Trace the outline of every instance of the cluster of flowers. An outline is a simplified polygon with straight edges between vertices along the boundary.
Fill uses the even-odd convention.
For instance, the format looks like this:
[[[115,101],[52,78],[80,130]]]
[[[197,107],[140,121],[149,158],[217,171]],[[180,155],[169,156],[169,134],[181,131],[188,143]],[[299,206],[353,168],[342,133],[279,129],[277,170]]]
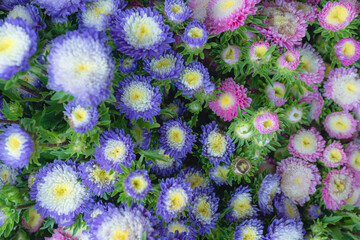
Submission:
[[[314,221],[325,215],[332,215],[347,205],[360,207],[360,79],[358,71],[360,54],[359,36],[353,31],[359,22],[360,3],[352,0],[329,1],[265,0],[167,0],[160,2],[149,1],[99,0],[58,1],[48,0],[3,0],[0,5],[0,88],[2,93],[0,119],[0,236],[10,237],[19,235],[50,239],[98,240],[177,239],[302,240],[306,237],[326,239],[328,232],[315,233],[309,230]]]

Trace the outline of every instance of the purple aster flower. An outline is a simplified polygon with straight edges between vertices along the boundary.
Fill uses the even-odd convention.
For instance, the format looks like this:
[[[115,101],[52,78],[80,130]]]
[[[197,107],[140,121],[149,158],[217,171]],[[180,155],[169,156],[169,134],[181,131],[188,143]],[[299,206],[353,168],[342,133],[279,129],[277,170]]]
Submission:
[[[119,208],[114,208],[98,216],[94,222],[90,227],[90,231],[92,235],[92,240],[100,240],[109,239],[109,237],[113,239],[141,239],[146,231],[146,239],[151,240],[155,240],[158,233],[157,229],[155,227],[160,221],[153,215],[152,211],[150,211],[145,208],[143,203],[139,204],[134,203],[129,207],[123,205]]]
[[[19,169],[18,168],[14,168],[4,164],[0,164],[0,187],[1,189],[3,185],[16,185],[17,183],[16,179],[18,174],[20,173]]]
[[[231,199],[227,202],[228,207],[234,207],[226,216],[227,219],[231,222],[237,222],[238,220],[242,220],[248,218],[255,217],[257,214],[257,208],[253,205],[252,204],[252,198],[251,196],[249,187],[245,186],[245,187],[240,185],[236,190],[234,194],[232,194]]]
[[[233,45],[228,45],[228,47],[223,50],[221,54],[223,61],[227,64],[231,65],[236,63],[239,61],[241,54],[241,52],[240,47]]]
[[[161,55],[159,59],[155,58],[151,58],[151,59],[148,58],[144,60],[144,65],[143,69],[148,72],[151,76],[153,78],[158,80],[175,79],[179,78],[180,73],[183,69],[184,61],[181,55],[177,54],[172,50],[167,50]]]
[[[131,58],[127,58],[122,57],[122,58],[119,62],[119,64],[118,68],[122,73],[127,74],[128,74],[134,71],[137,67],[137,61]]]
[[[326,147],[324,151],[321,159],[324,164],[329,167],[337,167],[343,165],[347,162],[347,157],[345,152],[341,143],[337,142],[334,142],[332,143]]]
[[[234,240],[245,240],[249,239],[254,240],[262,240],[264,239],[263,234],[263,230],[264,228],[261,220],[257,219],[247,219],[237,226],[235,230],[234,236]]]
[[[226,164],[230,164],[230,156],[235,150],[235,146],[233,142],[231,137],[226,133],[220,130],[214,120],[213,122],[206,125],[201,126],[202,132],[200,136],[200,142],[203,144],[202,153],[204,156],[209,158],[210,163],[216,166],[220,164],[220,162],[224,162]]]
[[[21,76],[18,78],[30,84],[36,88],[40,89],[42,87],[42,83],[37,75],[34,74],[29,71],[27,73],[22,76]],[[20,96],[21,97],[24,99],[33,97],[34,96],[30,93],[20,88],[17,88],[16,90]]]
[[[174,220],[167,223],[166,222],[166,227],[162,227],[161,232],[161,239],[168,240],[177,239],[181,240],[186,239],[192,240],[196,239],[197,235],[197,231],[195,229],[193,225],[188,225],[187,223],[187,219],[185,218],[177,218],[179,219],[174,219]]]
[[[81,178],[83,179],[83,183],[87,185],[90,192],[91,191],[95,195],[102,197],[103,193],[111,193],[114,189],[114,185],[116,182],[118,177],[116,172],[110,173],[110,171],[106,171],[103,169],[97,164],[96,164],[94,160],[91,160],[81,165],[79,170],[81,171]]]
[[[90,1],[95,1],[93,0],[79,0],[75,1],[61,0],[57,1],[49,0],[33,0],[33,3],[37,4],[41,8],[45,9],[45,13],[51,16],[56,17],[65,17],[68,15],[70,15],[75,12],[79,10],[77,9],[85,10],[85,4]]]
[[[159,87],[151,87],[151,78],[145,76],[137,75],[130,75],[132,76],[125,77],[123,81],[120,81],[119,86],[115,90],[115,95],[116,99],[119,104],[115,107],[120,110],[121,113],[125,113],[127,118],[135,121],[141,117],[144,121],[148,121],[153,124],[153,117],[160,114],[160,106],[162,99],[162,94]]]
[[[54,220],[64,226],[72,224],[72,219],[76,218],[76,215],[84,211],[84,209],[89,200],[89,193],[86,189],[86,186],[82,183],[78,181],[80,175],[76,168],[75,163],[70,160],[66,162],[62,161],[56,161],[46,166],[42,167],[36,175],[36,179],[30,191],[31,200],[36,201],[34,208],[43,217],[50,217],[56,219]]]
[[[13,77],[17,72],[22,71],[27,71],[30,67],[29,60],[36,51],[38,37],[34,29],[31,28],[26,22],[26,21],[20,18],[12,19],[14,18],[8,18],[4,20],[0,20],[0,30],[1,34],[0,39],[0,79],[4,79],[7,80]]]
[[[280,175],[276,174],[268,174],[263,180],[260,186],[258,193],[258,202],[260,209],[261,210],[263,214],[271,214],[274,210],[273,205],[273,201],[276,195],[280,193],[281,192],[280,183],[281,178]]]
[[[7,17],[16,19],[15,18],[19,17],[22,19],[26,21],[29,26],[37,31],[46,28],[46,24],[42,22],[42,18],[40,16],[38,8],[33,5],[29,4],[28,4],[24,6],[22,5],[17,5],[8,13]]]
[[[341,111],[343,112],[333,112],[327,115],[324,122],[324,126],[326,131],[329,135],[330,137],[338,139],[348,139],[352,137],[353,135],[357,130],[357,123],[353,115],[350,113],[346,111]]]
[[[5,131],[0,134],[0,158],[3,163],[14,168],[20,167],[21,168],[27,166],[29,162],[30,157],[33,151],[33,141],[31,137],[23,128],[18,125],[12,125],[3,130]]]
[[[292,219],[282,218],[280,219],[274,219],[274,220],[268,228],[268,232],[266,236],[265,237],[266,240],[304,240],[305,232],[302,221],[296,218]]]
[[[319,218],[322,214],[323,216],[323,214],[320,208],[317,204],[313,204],[311,205],[310,205],[307,211],[308,216],[312,219],[314,219],[312,220]]]
[[[276,106],[280,106],[284,105],[287,101],[286,97],[285,99],[286,86],[283,84],[279,82],[274,82],[272,87],[270,84],[266,87],[265,91],[267,96],[270,101],[274,101],[274,105]]]
[[[183,0],[165,0],[165,9],[164,7],[165,14],[169,20],[173,21],[175,23],[179,23],[183,22],[192,16],[192,11],[186,4]]]
[[[348,66],[354,63],[359,59],[360,59],[360,42],[357,41],[353,38],[343,38],[336,43],[334,47],[335,47],[336,55],[340,62],[346,66]]]
[[[90,130],[95,126],[97,122],[99,117],[99,113],[98,113],[96,108],[91,106],[81,105],[83,104],[77,104],[76,101],[72,101],[65,106],[65,110],[64,113],[67,117],[70,125],[75,131],[80,133],[81,134],[82,134]]]
[[[124,129],[116,129],[115,131],[111,130],[107,132],[103,132],[100,137],[100,147],[96,146],[96,150],[94,154],[93,154],[97,163],[106,171],[114,170],[120,173],[122,172],[122,170],[119,164],[120,164],[126,167],[130,167],[133,159],[135,159],[134,149],[134,145],[132,142],[130,135],[125,135]]]
[[[192,190],[193,189],[194,190],[199,188],[204,189],[213,189],[213,187],[210,182],[204,171],[201,168],[189,167],[184,170],[179,173],[181,174],[178,174],[177,178],[183,179],[186,182],[190,182]]]
[[[146,129],[145,127],[143,128],[142,128],[137,124],[134,125],[130,124],[132,125],[131,130],[133,137],[134,141],[134,145],[139,148],[143,150],[148,150],[150,145],[151,137],[151,132]]]
[[[300,219],[300,213],[298,209],[296,204],[289,198],[287,197],[282,193],[277,195],[276,196],[274,199],[274,205],[278,216],[287,218],[291,219],[296,218]]]
[[[132,8],[118,13],[115,17],[113,24],[113,26],[110,31],[116,45],[117,50],[137,60],[142,59],[154,57],[158,58],[165,50],[170,49],[169,43],[175,42],[170,31],[170,27],[164,24],[164,20],[161,14],[154,8]]]
[[[206,29],[205,25],[202,24],[195,20],[194,20],[189,24],[188,24],[184,31],[183,35],[181,35],[181,39],[185,42],[187,46],[193,49],[195,49],[203,47],[206,43],[208,39],[208,33]]]
[[[97,106],[103,100],[109,97],[115,67],[114,62],[111,56],[111,48],[106,43],[106,38],[99,32],[88,30],[86,31],[77,31],[69,32],[53,40],[53,43],[50,49],[50,53],[47,58],[49,62],[48,70],[49,76],[49,88],[58,91],[63,91],[74,96],[79,104],[83,104]]]
[[[280,68],[284,68],[290,70],[296,70],[300,62],[300,52],[298,51],[293,50],[289,50],[280,56],[278,60],[278,64]]]
[[[2,0],[0,3],[0,9],[8,11],[12,10],[14,6],[28,3],[31,0]]]
[[[105,204],[101,201],[95,202],[92,198],[85,209],[84,214],[83,220],[84,219],[89,227],[90,226],[94,223],[92,222],[96,223],[95,219],[96,219],[97,216],[103,214],[109,210],[107,209],[116,208],[111,203],[107,203]]]
[[[179,172],[182,166],[182,161],[184,161],[176,156],[175,157],[171,157],[168,155],[164,154],[164,149],[159,148],[159,154],[161,154],[167,161],[160,160],[156,160],[156,162],[153,162],[153,160],[148,160],[147,165],[152,165],[151,170],[151,172],[159,176],[166,177],[168,177],[172,175],[177,172]]]
[[[184,180],[180,179],[169,178],[164,180],[162,180],[160,184],[161,190],[159,198],[157,204],[156,209],[156,214],[159,215],[167,222],[171,221],[171,219],[175,218],[178,214],[184,211],[192,197],[192,190],[189,182],[185,182]]]
[[[180,158],[186,157],[186,156],[192,149],[192,147],[196,140],[191,128],[187,126],[186,122],[182,122],[180,118],[175,120],[170,120],[164,123],[159,130],[160,136],[159,141],[160,147],[164,149],[166,154]]]
[[[125,178],[124,183],[125,190],[127,194],[139,201],[140,200],[146,197],[147,193],[153,189],[151,185],[151,181],[148,175],[148,172],[144,169],[140,169],[131,173]]]
[[[278,130],[279,128],[279,119],[276,113],[268,112],[264,112],[258,115],[257,115],[254,121],[254,125],[257,130],[258,130],[260,134],[269,134]]]
[[[217,165],[219,166],[213,167],[211,168],[209,174],[210,179],[212,179],[216,184],[220,186],[223,185],[227,185],[229,184],[227,175],[230,170],[229,165]]]

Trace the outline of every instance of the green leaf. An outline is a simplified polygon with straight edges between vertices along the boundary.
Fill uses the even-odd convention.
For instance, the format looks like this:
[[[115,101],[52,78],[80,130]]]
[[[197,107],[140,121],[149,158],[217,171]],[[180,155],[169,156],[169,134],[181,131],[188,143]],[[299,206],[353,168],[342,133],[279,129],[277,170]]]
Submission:
[[[341,216],[327,216],[323,218],[323,222],[325,223],[329,223],[334,224],[339,221],[344,217]]]
[[[147,239],[147,235],[145,230],[142,235],[142,240],[146,240]]]

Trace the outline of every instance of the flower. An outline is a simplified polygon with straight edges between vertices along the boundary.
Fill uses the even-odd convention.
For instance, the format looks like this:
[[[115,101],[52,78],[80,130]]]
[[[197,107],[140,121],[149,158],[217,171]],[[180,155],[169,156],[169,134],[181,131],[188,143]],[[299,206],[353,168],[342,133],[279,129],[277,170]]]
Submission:
[[[22,76],[21,76],[18,78],[28,83],[38,89],[42,87],[42,83],[39,78],[39,77],[29,71],[27,73]],[[16,90],[20,96],[21,97],[24,99],[27,98],[32,98],[33,96],[32,94],[20,88],[17,88]]]
[[[172,102],[165,107],[166,109],[170,109],[173,113],[175,113],[177,117],[179,117],[183,116],[187,109],[187,107],[183,101],[178,98],[175,98]],[[162,120],[165,121],[166,121],[172,118],[169,114],[162,114],[161,117]]]
[[[17,5],[24,4],[28,3],[30,0],[5,0],[0,3],[0,9],[4,10],[9,11],[12,9],[13,9],[13,7]]]
[[[234,134],[237,138],[246,140],[251,138],[250,137],[253,135],[253,130],[250,130],[251,126],[250,124],[245,122],[239,121],[238,120],[235,124],[234,130]]]
[[[112,37],[116,45],[116,49],[121,52],[137,60],[154,57],[158,58],[165,50],[170,49],[169,43],[175,42],[170,31],[169,33],[170,27],[163,23],[164,20],[161,14],[154,8],[132,8],[117,13],[114,19],[113,25],[110,31]]]
[[[323,60],[320,55],[316,52],[315,51],[312,46],[308,44],[304,44],[304,45],[296,49],[300,54],[303,65],[300,70],[305,70],[305,72],[301,72],[299,78],[304,82],[309,85],[317,83],[321,83],[323,81],[325,74],[325,65]]]
[[[192,16],[192,12],[191,10],[186,4],[183,0],[165,0],[165,4],[164,11],[165,9],[165,14],[169,20],[173,21],[175,23],[181,23],[183,22]]]
[[[28,4],[24,6],[22,5],[17,5],[8,13],[7,17],[10,18],[14,18],[14,19],[18,17],[26,21],[26,22],[29,26],[37,31],[38,31],[45,28],[46,24],[42,22],[42,20],[40,16],[38,8],[33,5],[29,4]]]
[[[252,204],[252,198],[250,194],[250,190],[246,185],[245,187],[240,185],[237,189],[236,189],[234,194],[232,194],[231,198],[228,202],[228,207],[233,207],[233,208],[228,214],[227,212],[226,218],[231,222],[236,222],[241,219],[242,220],[248,218],[250,218],[256,216],[256,213],[257,209]]]
[[[242,110],[250,106],[252,99],[246,95],[247,89],[242,85],[238,86],[232,78],[229,78],[222,81],[220,87],[216,89],[223,92],[217,94],[217,101],[209,101],[209,106],[215,113],[226,121],[230,121],[238,115],[238,106]]]
[[[208,39],[208,33],[206,29],[205,25],[204,25],[200,23],[195,20],[194,20],[189,24],[187,25],[185,29],[183,34],[181,36],[182,41],[184,41],[188,47],[195,49],[203,47],[206,43]]]
[[[283,84],[279,82],[273,82],[273,86],[270,85],[270,84],[266,87],[265,92],[266,90],[266,94],[270,101],[274,101],[274,105],[276,106],[280,106],[284,105],[287,101],[286,97],[285,99],[286,86]]]
[[[92,239],[97,240],[109,239],[110,236],[113,239],[142,239],[146,231],[146,239],[155,240],[158,233],[155,227],[159,221],[153,214],[153,213],[145,208],[144,204],[140,204],[132,203],[131,207],[127,207],[127,205],[123,205],[118,208],[114,208],[97,217],[97,221],[92,224],[89,231],[92,235]]]
[[[274,220],[268,228],[268,232],[265,238],[269,240],[303,240],[305,235],[305,231],[303,227],[303,223],[298,219],[294,218],[295,219],[280,218],[282,219],[274,219]]]
[[[148,192],[152,190],[151,181],[148,175],[148,172],[144,169],[140,169],[135,171],[134,171],[127,176],[124,181],[124,187],[127,194],[139,201],[141,199],[145,198]]]
[[[97,221],[97,217],[102,214],[106,213],[108,211],[112,211],[110,210],[116,207],[114,205],[110,203],[106,203],[104,204],[101,200],[97,202],[94,201],[94,199],[91,199],[86,208],[84,212],[84,216],[83,218],[86,222],[88,226],[90,226],[95,222]]]
[[[264,228],[261,220],[257,219],[247,219],[238,225],[235,230],[234,236],[234,240],[245,240],[249,239],[256,240],[262,240],[263,238],[263,228]]]
[[[227,174],[229,173],[230,169],[228,165],[219,165],[215,167],[212,167],[210,170],[209,176],[211,180],[212,179],[216,184],[220,186],[226,184],[224,185],[228,185],[229,184],[227,178],[228,180]]]
[[[346,165],[351,168],[356,169],[354,170],[360,171],[360,144],[355,142],[350,142],[346,147],[345,151],[348,161],[347,159]]]
[[[318,168],[314,165],[303,160],[294,157],[290,157],[285,159],[278,163],[277,172],[281,177],[281,182],[280,186],[285,196],[289,198],[297,204],[303,205],[306,202],[310,200],[310,195],[316,192],[316,185],[320,184],[320,174]]]
[[[134,144],[137,148],[138,147],[143,150],[148,150],[150,145],[151,137],[151,132],[146,129],[145,127],[143,128],[142,128],[137,124],[136,124],[132,126],[131,130],[133,134],[132,135],[134,140]]]
[[[83,179],[83,183],[87,185],[89,190],[93,192],[93,194],[102,197],[103,193],[110,192],[114,191],[114,184],[116,183],[117,179],[117,173],[110,173],[110,172],[103,169],[97,164],[96,164],[94,160],[91,160],[81,165],[79,170],[81,171],[81,178]]]
[[[210,84],[211,84],[210,77],[209,73],[207,68],[204,67],[204,65],[196,60],[196,61],[192,62],[184,67],[184,68],[180,75],[178,80],[174,81],[174,84],[178,89],[183,91],[183,94],[187,94],[190,98],[194,93],[199,92],[205,88]]]
[[[260,31],[259,32],[265,36],[265,38],[271,40],[273,44],[276,44],[287,49],[291,49],[295,46],[301,44],[302,37],[305,37],[306,29],[307,28],[305,16],[302,11],[298,11],[296,5],[292,2],[288,2],[284,0],[276,0],[275,2],[271,2],[267,1],[261,3],[265,7],[260,11],[260,15],[268,17],[262,22],[268,27],[265,28],[257,25],[253,26]]]
[[[347,157],[343,148],[342,144],[338,142],[334,142],[332,143],[326,147],[324,151],[321,159],[324,164],[329,167],[337,167],[343,165],[347,162]]]
[[[278,117],[276,113],[268,112],[265,112],[261,113],[255,117],[254,124],[255,128],[259,131],[260,134],[269,134],[278,130],[279,128],[279,121]]]
[[[110,89],[114,73],[114,62],[111,55],[111,48],[106,44],[105,39],[101,33],[88,30],[86,31],[78,31],[68,32],[64,35],[60,36],[53,40],[53,44],[50,48],[50,53],[47,58],[49,62],[48,70],[49,76],[49,88],[58,91],[62,90],[75,97],[79,104],[83,104],[97,106],[101,101],[106,99],[110,94]]]
[[[151,124],[153,121],[153,117],[160,114],[160,106],[162,99],[162,94],[159,87],[151,87],[151,78],[146,76],[136,75],[130,75],[132,76],[125,77],[123,81],[120,81],[119,86],[115,88],[115,96],[118,103],[116,107],[121,113],[125,113],[127,118],[135,121],[141,117],[145,121],[149,120]]]
[[[0,135],[0,158],[5,164],[14,168],[20,167],[21,168],[27,166],[29,162],[30,157],[33,151],[33,142],[31,137],[23,128],[18,125],[11,125],[4,130]]]
[[[159,59],[153,58],[150,59],[148,58],[144,60],[144,65],[143,69],[148,72],[151,76],[153,78],[159,80],[173,79],[177,79],[183,69],[184,61],[181,55],[177,54],[172,50],[167,50],[161,55]]]
[[[61,0],[62,1],[44,0],[34,0],[33,3],[37,4],[41,8],[45,9],[45,13],[53,17],[65,17],[68,15],[70,15],[75,12],[79,9],[84,10],[85,8],[85,4],[90,1],[94,1],[92,0],[86,0],[70,1],[72,2]]]
[[[317,4],[313,4],[309,3],[313,0],[311,0],[306,2],[305,3],[297,1],[294,1],[295,5],[297,6],[297,10],[301,10],[304,14],[307,21],[312,22],[314,22],[317,17],[318,13],[318,11],[315,5]]]
[[[137,66],[137,61],[131,58],[127,58],[121,57],[123,58],[119,61],[119,65],[118,68],[122,73],[127,74],[128,74],[136,70]]]
[[[263,57],[270,47],[269,43],[266,41],[255,41],[251,46],[249,52],[249,56],[251,61],[256,62],[260,61],[262,57]],[[270,55],[269,55],[266,60],[268,60],[270,57]]]
[[[110,129],[110,130],[106,132],[102,132],[99,142],[100,142],[100,147],[96,146],[96,150],[94,154],[95,159],[97,164],[99,164],[103,169],[107,171],[114,170],[120,173],[122,172],[122,170],[119,164],[120,164],[126,167],[131,167],[131,161],[135,158],[134,149],[134,145],[132,142],[130,135],[125,135],[124,129],[117,129],[114,131]]]
[[[308,216],[312,219],[313,219],[313,220],[318,218],[319,217],[323,214],[320,208],[317,204],[314,204],[310,205],[307,211]]]
[[[277,174],[268,174],[263,180],[260,186],[258,193],[258,201],[260,209],[264,214],[271,214],[274,210],[273,205],[273,201],[275,197],[275,195],[280,193],[281,191],[280,184],[281,176]]]
[[[45,237],[45,240],[79,240],[79,239],[71,234],[66,232],[62,227],[60,227],[56,229],[55,228],[54,232],[50,238],[49,237]]]
[[[17,168],[13,168],[9,166],[4,164],[0,164],[0,189],[1,189],[3,185],[16,185],[17,183],[16,179],[18,174],[19,174],[19,170]]]
[[[34,208],[42,217],[50,217],[60,224],[66,226],[69,219],[75,218],[77,214],[83,212],[86,204],[89,200],[89,194],[84,184],[78,181],[80,175],[77,171],[75,163],[70,160],[66,162],[62,161],[56,161],[46,166],[42,167],[36,175],[36,179],[30,191],[31,200],[36,201]],[[71,220],[69,224],[72,224]],[[61,224],[62,221],[65,224]]]
[[[360,78],[355,67],[349,68],[335,68],[329,72],[328,80],[324,84],[324,89],[325,91],[324,96],[331,99],[345,110],[351,110],[356,107],[360,106]]]
[[[208,4],[210,0],[189,0],[188,3],[189,8],[193,11],[193,13],[192,18],[193,18],[199,21],[204,21],[206,17]]]
[[[200,136],[200,142],[203,144],[202,153],[204,156],[209,158],[210,163],[216,166],[220,164],[220,162],[224,162],[226,164],[230,164],[230,155],[235,151],[235,147],[230,136],[226,133],[219,129],[217,124],[213,120],[213,122],[206,125],[201,126],[202,132]]]
[[[336,2],[326,2],[326,3],[323,8],[319,13],[318,18],[320,24],[323,28],[336,32],[339,30],[344,28],[357,16],[354,5],[350,2],[346,2],[342,0],[338,1],[340,2],[334,1]]]
[[[296,205],[291,199],[287,197],[282,193],[277,195],[276,196],[274,199],[274,204],[275,208],[277,211],[278,216],[283,217],[285,217],[291,219],[296,218],[300,219],[300,214],[298,209]]]
[[[78,104],[77,104],[75,100],[67,105],[66,104],[64,113],[68,118],[69,123],[72,128],[77,132],[81,133],[82,134],[90,130],[95,126],[97,122],[99,117],[99,113],[98,113],[96,108],[94,107]]]
[[[334,47],[335,47],[335,52],[337,57],[340,61],[340,62],[346,66],[348,66],[354,63],[359,59],[360,59],[360,42],[357,41],[353,38],[343,38],[336,43]]]
[[[240,1],[232,0],[211,0],[208,4],[207,10],[207,14],[205,22],[211,34],[217,35],[221,33],[229,30],[233,31],[239,27],[240,25],[244,25],[246,19],[248,15],[255,15],[257,10],[258,9],[254,6],[261,1],[257,0],[244,0]]]
[[[320,115],[322,111],[322,109],[324,105],[324,100],[321,94],[322,93],[317,92],[315,95],[315,97],[311,100],[310,105],[309,118],[310,120],[314,120],[318,121]]]
[[[353,190],[354,178],[353,173],[345,168],[339,170],[331,170],[323,181],[325,187],[321,190],[323,198],[325,204],[327,209],[334,210],[339,210],[341,206],[346,204],[346,199],[352,196]]]
[[[333,112],[327,115],[325,119],[324,124],[325,129],[329,135],[330,137],[338,139],[346,139],[351,138],[353,134],[357,131],[356,127],[357,123],[353,115],[346,111],[341,111],[343,112]]]
[[[151,160],[148,161],[147,165],[152,164],[151,171],[151,172],[163,177],[168,177],[177,172],[179,172],[182,166],[182,159],[178,158],[177,156],[171,157],[168,155],[164,154],[165,149],[159,149],[159,154],[161,154],[167,161],[160,160],[156,160],[155,162]]]
[[[296,70],[300,62],[300,52],[295,50],[289,50],[279,57],[278,62],[280,68],[284,68],[290,70]]]
[[[184,211],[192,197],[192,190],[189,182],[186,182],[181,179],[167,178],[169,179],[162,180],[160,184],[161,191],[156,207],[156,214],[159,215],[167,222],[174,218],[180,213]]]
[[[35,209],[31,209],[30,211],[29,209],[29,217],[27,222],[23,216],[22,221],[22,225],[31,232],[35,232],[39,230],[44,220],[44,219],[40,214],[39,215]]]
[[[360,200],[360,188],[355,185],[357,184],[354,184],[354,190],[352,196],[347,199],[346,200],[346,205],[358,206],[357,205],[359,204]]]
[[[228,45],[221,53],[222,58],[225,63],[231,65],[238,62],[240,58],[241,54],[241,52],[240,47],[239,47],[235,45]]]
[[[38,38],[35,30],[30,27],[26,22],[26,21],[20,18],[12,19],[14,18],[8,18],[4,20],[0,20],[0,33],[1,31],[0,42],[1,47],[0,50],[0,79],[4,79],[7,80],[13,77],[17,72],[21,71],[25,71],[30,68],[29,59],[35,54],[37,45],[37,40]]]
[[[193,190],[200,188],[201,189],[211,189],[213,188],[209,180],[205,174],[205,172],[200,168],[189,167],[184,170],[179,173],[181,174],[178,174],[177,178],[183,179],[186,182],[190,182],[191,185],[190,185]]]
[[[307,130],[303,128],[296,133],[290,136],[288,147],[289,152],[295,157],[299,157],[306,160],[311,162],[315,162],[317,158],[320,158],[325,146],[325,142],[319,132],[313,127],[311,129]]]
[[[291,109],[290,107],[286,113],[286,120],[290,122],[291,123],[297,123],[301,121],[303,116],[303,108],[301,106],[297,107],[298,106],[292,106]]]
[[[162,229],[162,232],[161,239],[167,239],[165,236],[173,235],[178,236],[180,235],[179,239],[185,239],[187,236],[189,240],[191,239],[195,239],[197,234],[195,228],[191,225],[187,225],[187,219],[185,218],[179,218],[174,220],[167,223],[166,225],[167,226]],[[176,238],[171,238],[171,236],[169,239],[178,239]]]

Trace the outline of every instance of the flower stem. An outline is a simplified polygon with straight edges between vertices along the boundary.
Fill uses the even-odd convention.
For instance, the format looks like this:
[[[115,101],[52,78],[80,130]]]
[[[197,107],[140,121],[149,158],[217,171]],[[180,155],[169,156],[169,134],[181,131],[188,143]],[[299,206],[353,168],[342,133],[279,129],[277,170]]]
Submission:
[[[19,121],[15,121],[3,119],[0,119],[0,123],[7,124],[19,124]]]

